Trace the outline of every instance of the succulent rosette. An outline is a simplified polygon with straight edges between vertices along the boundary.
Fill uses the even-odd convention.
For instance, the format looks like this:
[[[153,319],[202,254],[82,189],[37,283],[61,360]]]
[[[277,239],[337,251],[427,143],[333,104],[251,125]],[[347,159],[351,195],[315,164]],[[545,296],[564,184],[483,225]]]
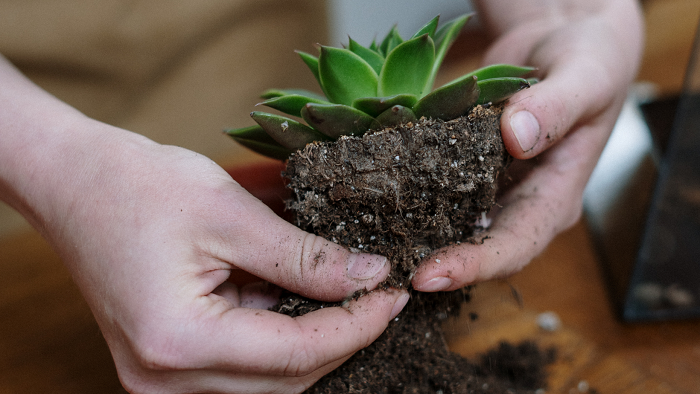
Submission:
[[[438,28],[439,16],[435,17],[407,40],[403,40],[394,26],[378,45],[375,39],[367,48],[350,38],[346,49],[320,45],[318,56],[297,51],[320,85],[323,95],[300,89],[281,90],[269,89],[260,96],[265,100],[259,104],[275,109],[292,117],[258,111],[251,112],[251,116],[258,125],[226,131],[237,142],[261,154],[283,160],[292,153],[315,141],[332,141],[344,136],[361,136],[369,130],[378,130],[415,121],[421,117],[449,120],[465,115],[475,105],[503,101],[519,90],[529,87],[532,80],[522,78],[534,68],[502,64],[490,65],[464,75],[434,90],[433,85],[439,69],[447,53],[471,15],[463,15]]]

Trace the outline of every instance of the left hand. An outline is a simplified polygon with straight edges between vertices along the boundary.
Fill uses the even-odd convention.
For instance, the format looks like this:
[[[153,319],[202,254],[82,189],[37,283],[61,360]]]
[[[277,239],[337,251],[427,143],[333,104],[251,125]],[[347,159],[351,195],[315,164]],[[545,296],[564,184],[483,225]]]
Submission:
[[[25,216],[60,255],[91,308],[113,356],[121,382],[130,393],[300,393],[377,338],[408,301],[410,295],[400,290],[376,291],[338,307],[328,307],[294,318],[267,310],[277,299],[276,287],[260,282],[239,286],[227,280],[252,275],[298,294],[325,301],[341,301],[360,289],[373,289],[387,277],[391,268],[384,256],[354,253],[320,237],[305,232],[280,218],[240,186],[220,167],[203,156],[181,148],[161,145],[131,132],[90,119],[37,87],[0,56],[0,198]]]
[[[573,0],[558,2],[559,7],[548,5],[519,4],[505,0],[480,1],[487,23],[501,34],[485,57],[485,64],[504,63],[521,64],[537,67],[541,82],[513,96],[508,102],[501,119],[502,136],[507,150],[516,159],[506,175],[507,181],[498,200],[498,205],[490,214],[492,224],[480,237],[489,237],[481,244],[464,243],[441,249],[424,261],[411,283],[419,291],[455,290],[471,283],[509,275],[518,271],[543,250],[554,237],[577,222],[581,216],[583,191],[617,119],[640,60],[642,44],[642,18],[637,4],[631,0],[592,1],[585,3]],[[497,20],[491,10],[503,9],[508,2],[509,13]]]

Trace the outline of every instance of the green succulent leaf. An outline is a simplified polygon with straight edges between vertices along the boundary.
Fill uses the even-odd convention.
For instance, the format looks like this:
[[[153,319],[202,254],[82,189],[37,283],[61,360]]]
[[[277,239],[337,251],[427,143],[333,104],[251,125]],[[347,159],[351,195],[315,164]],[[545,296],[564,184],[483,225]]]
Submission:
[[[382,40],[380,44],[378,46],[378,52],[384,56],[386,55],[386,50],[389,45],[389,41],[391,40],[391,36],[394,31],[396,27],[397,26],[393,26]]]
[[[506,64],[496,64],[487,66],[464,75],[450,82],[446,85],[452,84],[465,79],[469,79],[473,77],[477,77],[480,87],[484,81],[492,79],[514,78],[519,79],[518,77],[525,75],[535,70],[535,68],[517,66]],[[499,86],[503,83],[497,83],[493,86]],[[504,82],[506,87],[508,82]],[[483,103],[480,100],[479,103]]]
[[[524,67],[506,64],[495,64],[493,65],[489,65],[464,75],[450,82],[452,83],[462,79],[469,78],[476,76],[480,82],[482,82],[488,79],[512,77],[521,77],[535,70],[533,67]]]
[[[413,35],[412,38],[415,38],[420,36],[424,34],[428,34],[431,38],[434,37],[438,25],[439,19],[439,15],[435,17]]]
[[[363,97],[377,96],[378,75],[370,65],[359,56],[349,50],[323,46],[319,58],[319,70],[321,85],[326,97],[333,103],[350,106],[355,99]]]
[[[373,40],[369,46],[369,49],[381,55],[379,47],[377,46],[376,39],[373,39]]]
[[[477,101],[480,96],[479,87],[476,76],[471,76],[445,85],[437,89],[419,100],[413,108],[416,116],[420,117],[424,116],[430,118],[448,120],[461,116],[467,112]]]
[[[311,71],[316,79],[322,86],[321,81],[319,73],[319,61],[318,57],[302,51],[295,51],[301,58]]]
[[[252,141],[240,140],[236,139],[237,142],[249,149],[259,154],[275,159],[283,161],[287,159],[294,151],[281,146],[265,144],[260,142]]]
[[[505,100],[516,92],[538,82],[536,78],[522,79],[535,68],[501,64],[491,65],[462,76],[431,92],[438,71],[448,51],[471,16],[463,15],[438,28],[439,16],[432,19],[408,40],[403,41],[395,25],[381,41],[375,40],[366,47],[349,38],[348,49],[319,46],[318,57],[304,52],[296,51],[318,81],[325,96],[304,89],[269,89],[260,96],[265,100],[261,104],[293,116],[301,116],[308,124],[283,116],[255,111],[250,115],[259,125],[226,131],[230,136],[241,144],[259,153],[283,160],[293,152],[314,141],[330,141],[345,135],[362,135],[367,131],[414,121],[422,116],[445,120],[449,120],[466,114],[475,104],[496,103]]]
[[[300,117],[301,110],[307,103],[331,104],[325,100],[320,100],[305,96],[294,94],[290,94],[282,96],[271,98],[257,105],[264,105],[290,115]]]
[[[270,144],[275,144],[279,145],[270,135],[266,133],[262,126],[257,125],[247,127],[234,129],[228,129],[224,132],[235,139],[241,139],[253,141]]]
[[[479,81],[483,81],[489,79],[511,77],[521,77],[535,70],[533,67],[524,67],[507,64],[494,64],[478,69],[466,75],[473,75],[477,77]]]
[[[285,160],[294,151],[285,148],[269,136],[260,125],[253,126],[242,128],[226,130],[225,132],[240,144],[260,154],[280,160]]]
[[[387,97],[370,97],[357,99],[352,103],[352,107],[356,108],[364,112],[373,117],[375,117],[395,105],[400,105],[411,108],[415,105],[418,99],[415,95],[407,94],[401,94]]]
[[[436,32],[434,36],[438,47],[442,48],[445,53],[456,39],[462,28],[473,15],[474,14],[465,14],[448,22],[440,27]]]
[[[460,31],[472,15],[468,14],[455,19],[440,27],[435,34],[435,43],[436,47],[435,58],[430,76],[426,84],[425,91],[427,92],[431,91],[438,71],[448,51],[458,36]]]
[[[379,77],[378,96],[390,96],[405,93],[421,97],[430,90],[425,90],[432,71],[435,54],[435,48],[433,40],[428,34],[405,41],[392,50],[387,56]]]
[[[386,57],[394,48],[403,42],[403,40],[400,35],[395,25],[389,32],[380,45],[379,50],[382,55]]]
[[[301,111],[302,118],[312,127],[327,136],[336,139],[345,135],[354,135],[358,136],[363,134],[368,130],[374,128],[378,128],[379,125],[374,118],[355,108],[340,104],[317,104],[309,103]]]
[[[348,49],[359,56],[368,63],[377,74],[380,74],[384,61],[384,57],[380,54],[370,49],[363,46],[350,38],[349,37],[349,42]]]
[[[530,87],[530,83],[526,80],[521,78],[504,77],[506,78],[496,78],[478,82],[480,94],[477,104],[493,103],[497,103],[505,100],[514,94],[523,89]]]
[[[269,89],[261,94],[260,98],[265,99],[269,99],[289,95],[298,95],[307,97],[312,99],[321,100],[327,100],[324,96],[308,90],[302,89]]]
[[[310,127],[291,119],[281,116],[257,111],[253,111],[251,116],[262,128],[268,134],[278,143],[285,148],[292,150],[302,149],[307,144],[316,141],[327,140],[327,138]]]
[[[410,122],[414,122],[418,119],[415,114],[411,109],[404,106],[399,105],[395,105],[381,113],[375,120],[383,127],[391,127]]]

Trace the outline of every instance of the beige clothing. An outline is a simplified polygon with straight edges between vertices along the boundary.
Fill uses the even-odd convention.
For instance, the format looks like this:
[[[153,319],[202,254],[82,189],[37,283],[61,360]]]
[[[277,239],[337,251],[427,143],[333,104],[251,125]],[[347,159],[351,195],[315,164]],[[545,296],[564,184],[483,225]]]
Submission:
[[[226,166],[260,158],[237,145],[220,131],[227,127],[240,127],[254,124],[248,116],[263,89],[301,87],[318,91],[313,76],[293,50],[313,51],[313,44],[326,40],[326,4],[321,0],[97,0],[0,0],[0,51],[39,85],[91,117],[140,133],[160,143],[179,145],[201,153]],[[0,208],[0,237],[3,224],[12,221]]]

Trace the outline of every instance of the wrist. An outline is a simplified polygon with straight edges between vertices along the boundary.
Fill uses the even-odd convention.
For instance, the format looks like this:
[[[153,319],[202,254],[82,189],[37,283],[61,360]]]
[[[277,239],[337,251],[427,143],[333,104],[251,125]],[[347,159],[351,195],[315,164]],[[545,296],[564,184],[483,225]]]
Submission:
[[[61,156],[62,142],[73,128],[72,124],[78,123],[81,115],[74,110],[39,89],[9,66],[4,67],[0,58],[0,83],[4,84],[0,96],[0,170],[0,199],[18,211],[35,227],[40,227],[39,207],[44,196],[51,193],[49,185],[53,180],[49,172],[58,172],[57,161]]]
[[[118,154],[117,146],[130,140],[137,141],[147,139],[101,123],[91,119],[42,90],[23,76],[0,55],[0,108],[0,195],[0,199],[18,211],[39,231],[47,237],[54,231],[53,227],[66,223],[71,218],[72,210],[81,202],[81,194],[88,192],[93,183],[100,182],[100,172],[104,170],[104,164],[114,159],[107,156]]]

